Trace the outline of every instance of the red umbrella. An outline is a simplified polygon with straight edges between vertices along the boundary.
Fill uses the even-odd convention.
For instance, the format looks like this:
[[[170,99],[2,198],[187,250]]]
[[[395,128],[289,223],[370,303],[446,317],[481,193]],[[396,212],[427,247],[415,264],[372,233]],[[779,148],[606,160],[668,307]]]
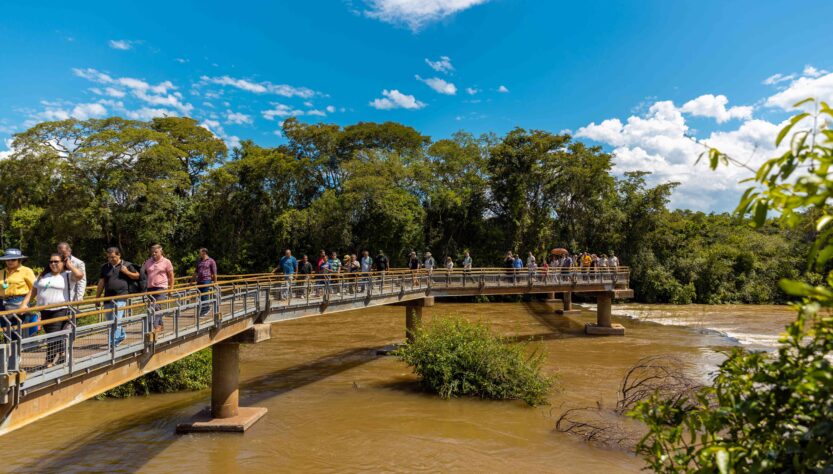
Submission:
[[[554,255],[566,255],[569,253],[566,249],[562,248],[555,248],[551,250],[551,254]]]

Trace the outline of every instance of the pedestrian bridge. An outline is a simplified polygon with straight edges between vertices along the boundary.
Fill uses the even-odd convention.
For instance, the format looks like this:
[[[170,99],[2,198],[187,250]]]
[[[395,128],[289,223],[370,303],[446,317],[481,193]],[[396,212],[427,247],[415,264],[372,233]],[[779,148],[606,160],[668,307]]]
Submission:
[[[194,423],[181,426],[183,431],[242,431],[263,415],[265,409],[237,407],[238,344],[268,340],[270,325],[281,321],[385,305],[405,305],[407,336],[420,321],[423,307],[433,305],[434,297],[528,294],[563,294],[563,312],[570,312],[573,292],[597,298],[597,323],[586,326],[587,334],[624,334],[624,329],[610,322],[611,300],[634,296],[628,285],[629,269],[620,267],[530,274],[527,270],[489,269],[417,271],[393,270],[386,272],[302,276],[292,279],[270,274],[223,276],[215,284],[200,286],[181,284],[169,291],[87,300],[70,304],[70,313],[68,329],[21,339],[22,330],[42,323],[23,324],[12,311],[0,312],[0,320],[6,323],[0,344],[0,434],[4,434],[83,401],[207,347],[213,347],[212,408]],[[126,300],[125,315],[120,322],[127,337],[116,346],[111,341],[118,321],[108,321],[102,303],[116,299]],[[153,319],[162,316],[165,328],[160,332],[153,332]],[[47,354],[65,354],[61,357],[53,357],[54,364],[46,364]],[[157,298],[156,305],[147,303],[149,295]],[[34,312],[50,306],[31,307]]]

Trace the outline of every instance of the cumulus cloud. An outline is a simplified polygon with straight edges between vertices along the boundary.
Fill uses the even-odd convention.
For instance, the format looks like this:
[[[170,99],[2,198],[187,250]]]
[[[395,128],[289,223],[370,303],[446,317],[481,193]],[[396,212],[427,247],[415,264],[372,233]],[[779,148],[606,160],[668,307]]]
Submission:
[[[366,0],[367,9],[363,11],[366,16],[396,25],[404,25],[416,32],[428,24],[453,15],[459,12],[481,4],[486,3],[490,0]]]
[[[500,85],[498,89],[498,92],[503,93],[508,93],[509,91],[509,90],[506,86],[502,85]]]
[[[441,56],[438,60],[434,61],[427,58],[425,60],[429,67],[435,71],[443,73],[451,73],[454,69],[449,56]]]
[[[274,106],[270,109],[262,111],[261,113],[264,118],[268,120],[273,120],[277,117],[281,117],[298,116],[304,115],[304,110],[295,109],[285,104],[273,102],[271,105]]]
[[[413,95],[406,95],[395,89],[393,90],[383,90],[382,92],[383,98],[379,98],[375,99],[368,104],[372,107],[381,110],[387,110],[401,108],[414,110],[423,108],[426,104],[417,100]]]
[[[813,98],[821,100],[830,101],[833,97],[833,73],[829,73],[813,69],[811,72],[816,76],[805,76],[794,80],[783,90],[769,97],[766,101],[766,106],[779,108],[785,110],[791,110],[794,104],[807,98]]]
[[[53,121],[57,121],[66,120],[72,118],[79,120],[86,120],[92,118],[99,118],[107,115],[107,109],[100,103],[85,103],[73,104],[61,101],[52,102],[46,101],[40,102],[45,106],[44,110],[34,115],[33,117],[40,120]]]
[[[229,111],[228,109],[226,117],[226,123],[241,125],[242,124],[252,124],[253,120],[251,116],[243,113]]]
[[[13,152],[12,147],[12,139],[5,139],[4,142],[5,146],[5,150],[0,150],[0,160],[6,159],[10,157],[11,156]]]
[[[336,111],[336,107],[332,105],[328,105],[326,108],[326,111],[329,113],[333,113]]]
[[[424,79],[418,75],[414,76],[419,81],[423,82],[435,91],[441,94],[450,95],[456,95],[457,89],[455,85],[442,79],[437,77]]]
[[[317,92],[305,87],[297,87],[284,84],[274,84],[268,81],[256,82],[244,79],[234,78],[226,75],[217,77],[202,76],[200,79],[204,83],[232,87],[257,94],[271,94],[278,95],[289,98],[293,97],[310,98],[316,95]]]
[[[467,87],[465,90],[467,94],[472,95],[474,95],[478,93],[479,91],[480,90],[472,87]]]
[[[174,109],[187,116],[193,109],[192,105],[184,101],[181,93],[176,91],[174,84],[170,81],[164,81],[157,84],[151,84],[143,80],[129,77],[115,77],[92,68],[81,69],[76,67],[73,72],[76,76],[86,79],[92,82],[111,86],[104,91],[112,90],[107,94],[116,97],[123,97],[127,94],[124,90],[128,91],[132,97],[151,105],[169,107]]]
[[[709,147],[714,147],[755,169],[766,159],[775,154],[774,140],[780,125],[761,120],[751,119],[745,120],[737,129],[726,131],[715,131],[701,139],[694,138],[681,109],[676,107],[671,101],[656,101],[644,115],[629,116],[624,123],[619,118],[611,118],[598,123],[592,123],[576,131],[575,137],[588,139],[611,146],[616,172],[637,171],[651,171],[651,183],[674,181],[681,183],[672,197],[672,206],[708,211],[713,210],[731,210],[736,203],[741,189],[737,181],[752,175],[748,169],[737,167],[722,168],[720,173],[711,173],[703,162],[695,164],[702,153]],[[703,179],[704,173],[708,173],[708,179]]]
[[[734,106],[727,109],[728,99],[725,95],[721,95],[705,94],[687,102],[682,106],[681,111],[695,116],[714,118],[720,124],[732,119],[750,119],[752,116],[753,108],[750,106]]]

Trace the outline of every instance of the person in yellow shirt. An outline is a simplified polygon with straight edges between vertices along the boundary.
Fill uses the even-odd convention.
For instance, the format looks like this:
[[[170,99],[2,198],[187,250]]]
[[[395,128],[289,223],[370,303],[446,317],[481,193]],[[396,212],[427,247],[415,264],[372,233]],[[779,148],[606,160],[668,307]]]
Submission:
[[[5,250],[4,256],[0,256],[0,261],[4,261],[5,267],[0,273],[0,306],[0,310],[13,310],[20,309],[25,298],[34,285],[35,277],[33,270],[23,265],[22,261],[27,258],[19,249],[10,248]],[[24,314],[20,316],[24,323],[34,322],[38,320],[36,314]],[[37,333],[37,327],[24,329],[22,336],[27,337]],[[6,321],[0,318],[0,325],[5,325]],[[16,322],[7,317],[10,321]]]

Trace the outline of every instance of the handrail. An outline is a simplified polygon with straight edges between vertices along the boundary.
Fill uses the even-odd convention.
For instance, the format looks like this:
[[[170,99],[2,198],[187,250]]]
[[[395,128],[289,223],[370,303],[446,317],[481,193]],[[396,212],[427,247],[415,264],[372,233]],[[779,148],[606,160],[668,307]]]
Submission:
[[[246,275],[220,282],[200,285],[196,284],[149,292],[93,298],[76,301],[37,306],[30,306],[24,310],[20,309],[0,311],[0,317],[17,315],[73,306],[105,303],[110,301],[125,300],[199,289],[238,283],[259,283],[265,281],[286,284],[302,279],[328,280],[332,282],[342,280],[353,280],[359,278],[372,278],[376,276],[424,276],[429,274],[482,275],[492,275],[505,276],[509,273],[525,274],[531,271],[527,268],[480,267],[470,269],[456,268],[452,269],[436,268],[430,271],[424,268],[416,270],[398,269],[382,272],[359,272],[296,274],[289,278],[282,274],[265,273]],[[565,268],[570,268],[566,273],[604,273],[629,274],[629,267],[620,266],[614,267],[556,267],[547,269],[551,273],[558,272],[565,274]],[[63,321],[64,316],[52,319],[23,324],[23,328],[33,327],[52,322]],[[97,309],[91,312],[77,314],[76,319],[107,310]],[[120,309],[141,308],[147,304],[134,304]],[[159,300],[156,304],[176,300]],[[543,269],[539,268],[533,272],[544,273]],[[235,275],[223,275],[230,278]]]

